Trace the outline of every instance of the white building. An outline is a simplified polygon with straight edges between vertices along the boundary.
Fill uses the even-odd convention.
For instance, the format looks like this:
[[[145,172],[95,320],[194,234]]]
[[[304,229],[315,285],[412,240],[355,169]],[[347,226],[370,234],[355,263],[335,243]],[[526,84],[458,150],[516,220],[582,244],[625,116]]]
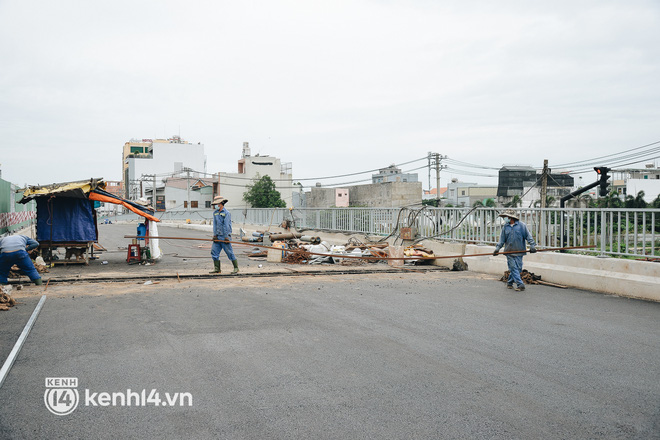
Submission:
[[[614,188],[620,195],[623,198],[629,195],[635,197],[640,191],[644,191],[644,200],[648,203],[652,203],[660,193],[660,169],[654,164],[650,164],[645,167],[647,168],[633,169],[613,170],[612,184]]]
[[[273,180],[276,188],[287,207],[293,206],[292,194],[293,190],[292,171],[291,163],[282,163],[278,158],[260,155],[252,156],[248,142],[243,142],[242,158],[238,162],[238,173],[218,173],[218,180],[213,192],[224,197],[228,200],[227,208],[250,207],[248,203],[243,200],[244,193],[248,191],[248,185],[253,184],[255,180],[267,175]]]
[[[134,200],[145,195],[147,188],[153,187],[154,178],[146,175],[156,175],[156,187],[162,186],[162,179],[175,175],[187,178],[199,178],[201,173],[206,173],[207,158],[204,152],[204,145],[200,143],[195,144],[181,140],[177,135],[169,139],[143,139],[139,140],[133,139],[123,145],[123,180],[126,198]]]
[[[173,177],[169,177],[157,182],[156,199],[156,203],[154,206],[157,211],[173,211],[205,209],[211,209],[211,205],[213,196],[213,187],[211,179],[202,179]],[[152,201],[151,187],[146,189],[146,197]]]
[[[483,201],[490,198],[496,200],[497,198],[497,187],[490,185],[481,185],[474,183],[460,182],[456,179],[452,179],[452,181],[448,184],[446,192],[446,202],[455,206],[470,207],[477,201]]]

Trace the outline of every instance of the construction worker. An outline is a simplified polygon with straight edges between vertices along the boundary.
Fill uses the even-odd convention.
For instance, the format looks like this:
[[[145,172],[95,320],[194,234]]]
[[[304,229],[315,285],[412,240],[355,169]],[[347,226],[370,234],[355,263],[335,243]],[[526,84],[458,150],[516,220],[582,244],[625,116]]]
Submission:
[[[221,196],[216,196],[213,201],[212,205],[216,205],[217,207],[213,214],[213,243],[211,253],[214,265],[214,270],[209,273],[221,273],[221,267],[219,257],[222,250],[224,250],[234,267],[232,274],[238,273],[239,271],[237,259],[234,254],[231,243],[230,244],[232,228],[231,215],[224,207],[228,200]]]
[[[8,276],[12,266],[16,265],[37,285],[42,285],[42,280],[31,259],[27,252],[40,246],[38,242],[24,235],[13,235],[0,239],[0,285],[8,285]]]
[[[499,242],[496,247],[493,255],[496,256],[504,245],[504,252],[517,251],[522,251],[519,253],[506,254],[509,272],[509,276],[507,282],[507,288],[514,289],[513,284],[516,283],[515,291],[524,291],[525,287],[520,275],[523,267],[523,257],[527,251],[525,241],[529,242],[530,248],[529,253],[536,253],[537,251],[535,242],[525,223],[519,220],[518,214],[514,210],[508,209],[498,216],[509,220],[503,227]]]

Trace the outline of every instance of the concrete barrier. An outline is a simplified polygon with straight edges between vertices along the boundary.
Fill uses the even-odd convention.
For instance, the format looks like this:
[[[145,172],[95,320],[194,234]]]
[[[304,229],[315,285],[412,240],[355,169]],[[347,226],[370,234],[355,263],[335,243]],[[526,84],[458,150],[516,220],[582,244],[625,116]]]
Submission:
[[[633,298],[660,302],[660,263],[604,257],[600,257],[553,252],[541,252],[534,254],[529,254],[524,257],[524,268],[533,273],[541,276],[542,280],[581,289]],[[504,255],[495,256],[468,257],[464,258],[469,270],[501,276],[507,269],[506,259]],[[493,246],[464,245],[453,243],[422,242],[423,245],[433,250],[436,255],[461,255],[460,248],[464,247],[466,256],[476,254],[491,253],[495,250]],[[453,264],[453,260],[436,260],[436,264],[441,265]]]

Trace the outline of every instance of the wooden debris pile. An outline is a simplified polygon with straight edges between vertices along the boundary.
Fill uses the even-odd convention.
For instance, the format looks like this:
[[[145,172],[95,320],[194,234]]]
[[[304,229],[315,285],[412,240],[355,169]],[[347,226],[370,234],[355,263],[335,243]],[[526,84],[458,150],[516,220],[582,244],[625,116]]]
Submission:
[[[431,250],[420,245],[414,245],[404,248],[404,257],[420,257],[419,261],[413,261],[413,264],[420,265],[427,264],[431,264],[433,260],[429,259],[422,259],[425,257],[434,257],[434,252]]]
[[[6,311],[8,310],[16,304],[16,302],[11,296],[6,293],[2,291],[0,291],[0,311]]]
[[[542,280],[540,275],[537,275],[525,269],[521,270],[521,278],[525,284],[533,284],[546,285],[554,287],[562,288],[566,288],[568,287],[563,285],[544,281]],[[508,282],[510,271],[506,270],[500,281],[504,282]]]

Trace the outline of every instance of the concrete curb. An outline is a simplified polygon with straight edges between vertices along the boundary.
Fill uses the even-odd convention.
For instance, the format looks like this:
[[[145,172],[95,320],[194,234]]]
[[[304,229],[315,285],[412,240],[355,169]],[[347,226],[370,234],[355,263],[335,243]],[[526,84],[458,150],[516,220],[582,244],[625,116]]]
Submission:
[[[524,268],[542,277],[542,280],[581,289],[632,298],[660,302],[660,263],[613,258],[603,258],[592,256],[553,252],[542,253],[528,254],[524,259]],[[450,255],[492,253],[495,246],[483,246],[454,243],[444,243],[425,241],[423,245],[431,249],[439,256]],[[502,256],[465,257],[469,270],[501,276],[507,269],[506,257]],[[437,260],[435,264],[451,267],[453,260]]]

